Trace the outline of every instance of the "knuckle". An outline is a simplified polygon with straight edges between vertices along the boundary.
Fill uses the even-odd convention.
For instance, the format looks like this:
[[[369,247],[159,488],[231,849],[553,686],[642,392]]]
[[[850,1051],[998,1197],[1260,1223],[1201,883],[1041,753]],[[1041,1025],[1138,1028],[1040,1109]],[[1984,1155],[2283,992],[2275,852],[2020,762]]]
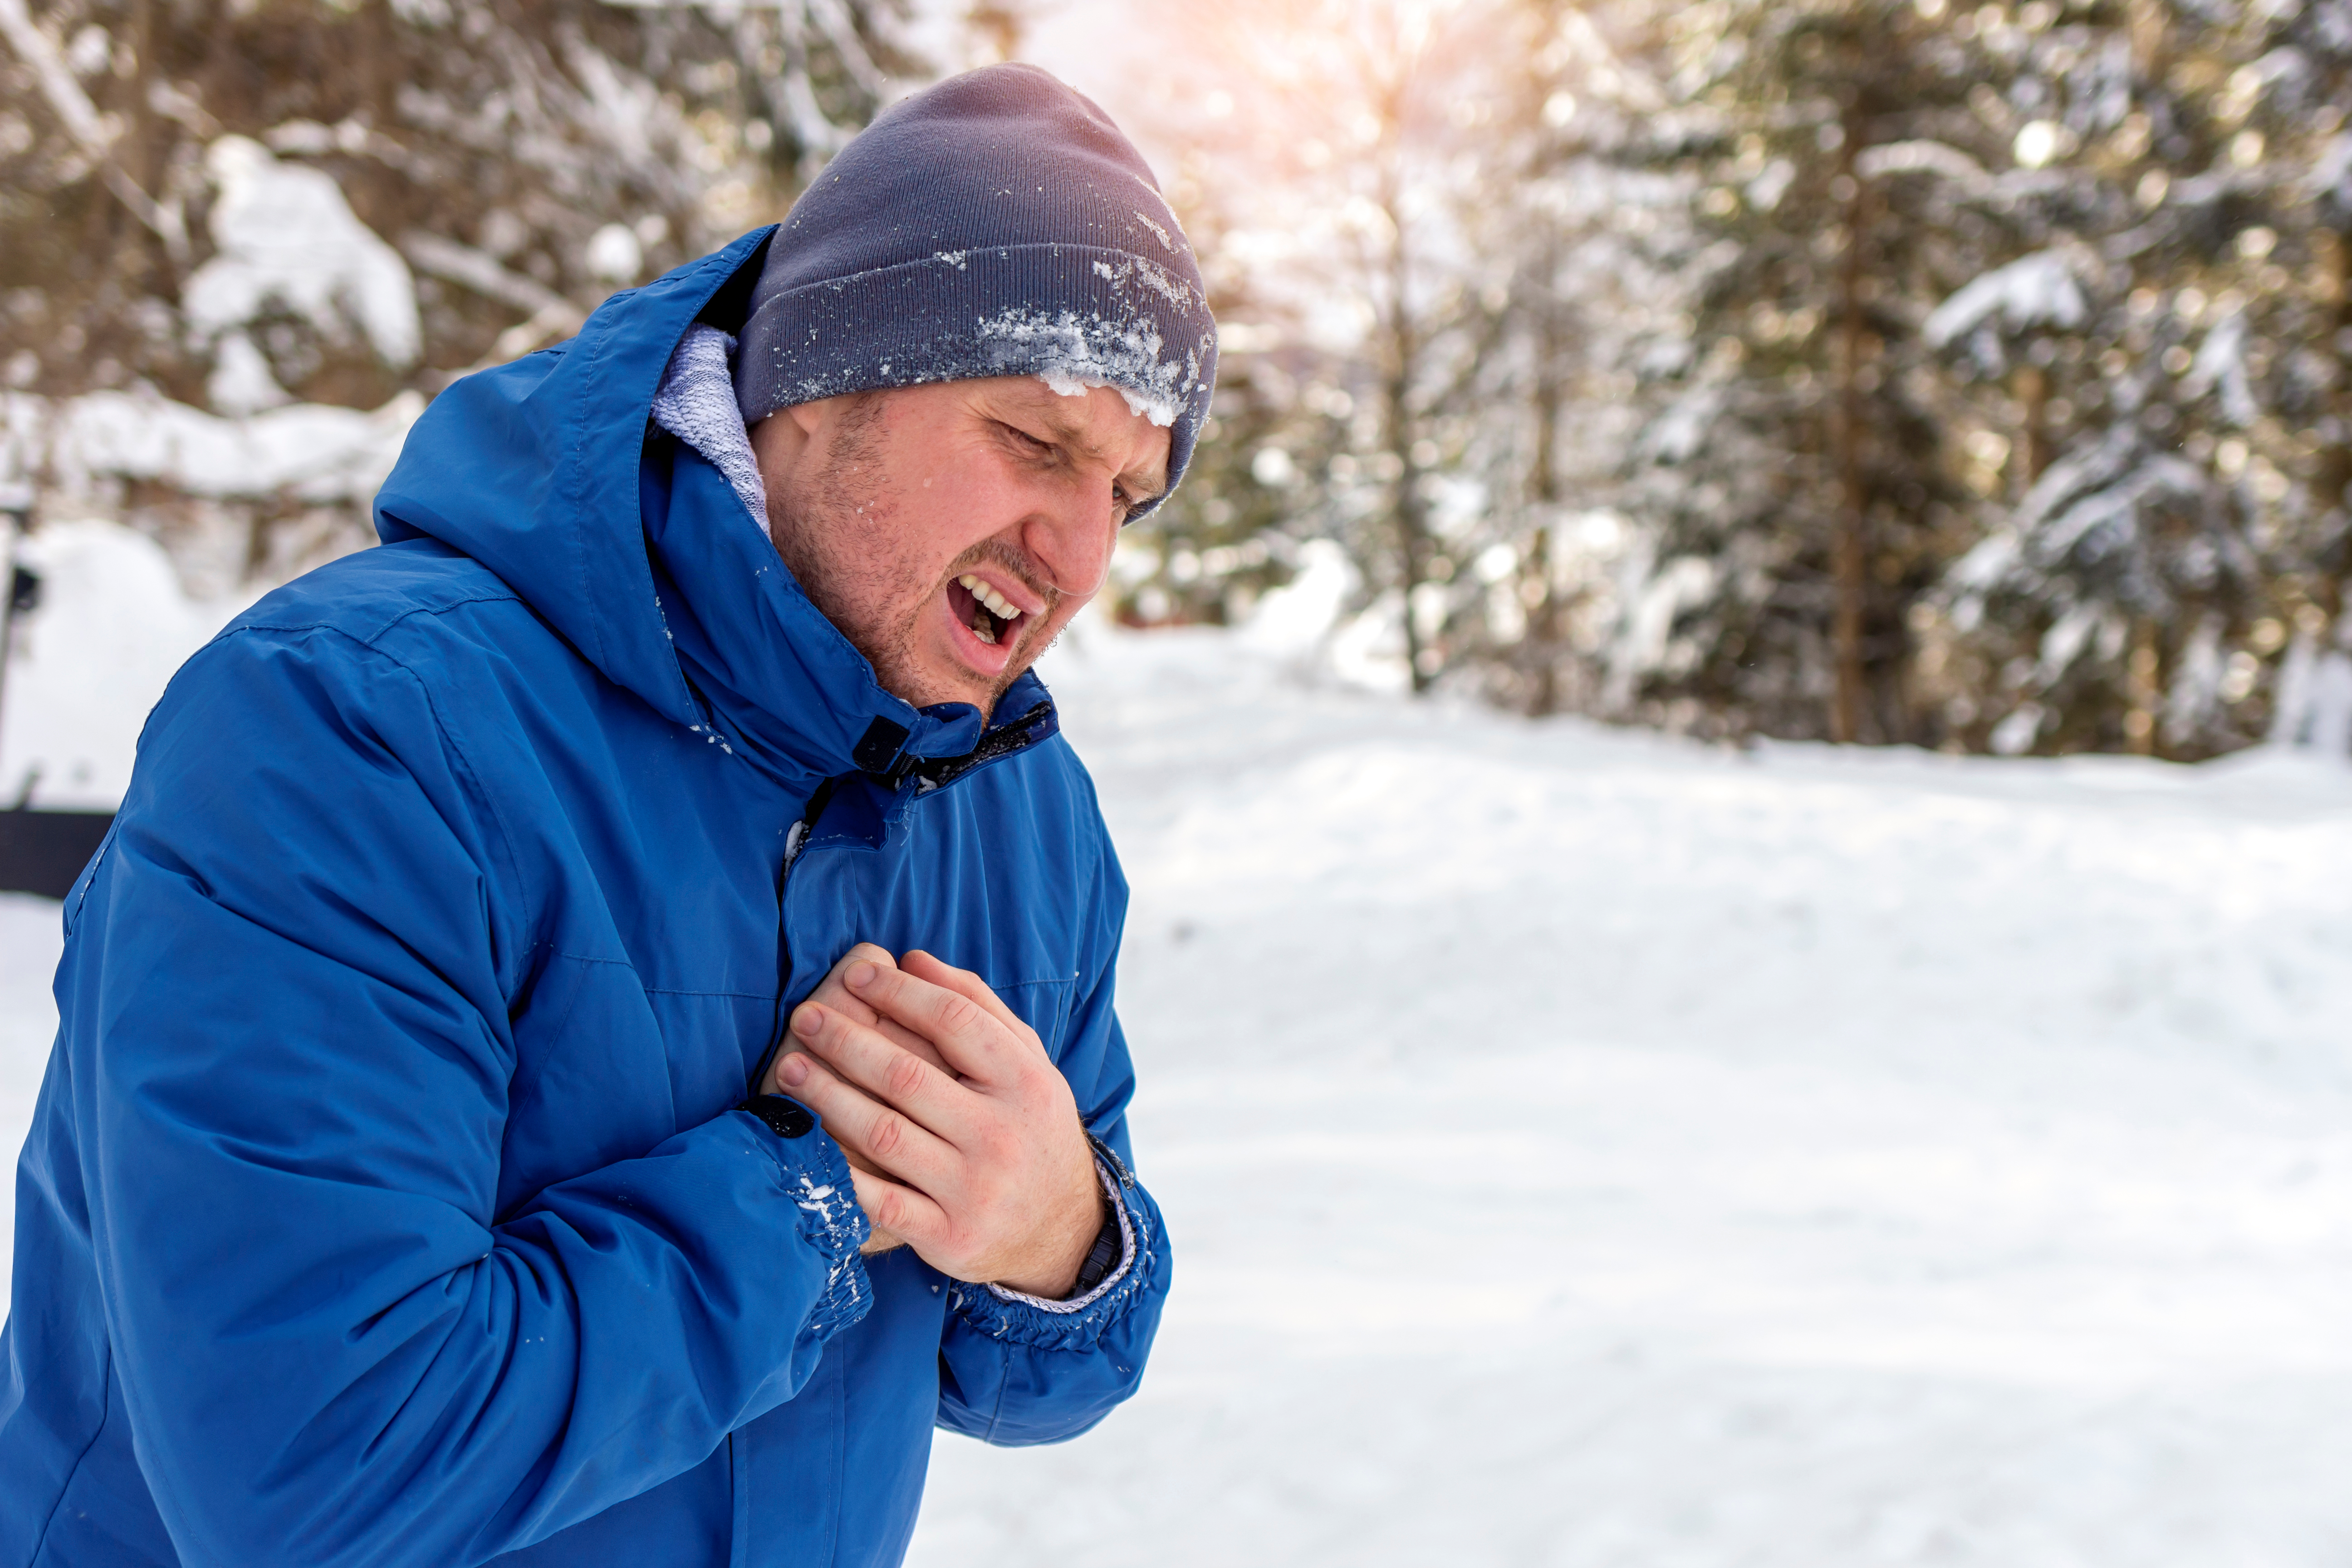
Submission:
[[[905,1120],[894,1112],[884,1110],[877,1115],[868,1130],[866,1142],[875,1153],[887,1156],[899,1151],[907,1142],[908,1131]]]
[[[978,1005],[967,997],[950,993],[941,1004],[939,1012],[939,1019],[944,1028],[961,1034],[975,1031],[985,1016]]]
[[[883,1082],[886,1092],[897,1099],[905,1099],[919,1093],[925,1086],[927,1072],[925,1065],[914,1056],[902,1051],[895,1054],[884,1068]]]

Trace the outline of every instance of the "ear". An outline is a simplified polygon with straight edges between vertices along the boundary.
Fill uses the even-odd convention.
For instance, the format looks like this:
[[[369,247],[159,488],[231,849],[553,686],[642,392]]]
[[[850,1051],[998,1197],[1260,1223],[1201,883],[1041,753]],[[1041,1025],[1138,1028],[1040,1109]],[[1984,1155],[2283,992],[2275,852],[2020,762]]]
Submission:
[[[799,405],[782,409],[751,425],[748,433],[757,465],[772,499],[779,483],[792,471],[808,447],[820,419],[814,405]]]

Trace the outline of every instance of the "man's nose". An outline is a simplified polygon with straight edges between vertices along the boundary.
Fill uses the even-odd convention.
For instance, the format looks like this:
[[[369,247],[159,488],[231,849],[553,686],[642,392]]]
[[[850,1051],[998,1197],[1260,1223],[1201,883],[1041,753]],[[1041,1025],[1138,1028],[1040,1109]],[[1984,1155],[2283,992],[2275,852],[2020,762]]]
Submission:
[[[1098,591],[1106,580],[1118,530],[1114,484],[1108,479],[1071,485],[1032,513],[1024,525],[1022,543],[1027,553],[1045,570],[1053,587],[1065,595],[1085,598]]]

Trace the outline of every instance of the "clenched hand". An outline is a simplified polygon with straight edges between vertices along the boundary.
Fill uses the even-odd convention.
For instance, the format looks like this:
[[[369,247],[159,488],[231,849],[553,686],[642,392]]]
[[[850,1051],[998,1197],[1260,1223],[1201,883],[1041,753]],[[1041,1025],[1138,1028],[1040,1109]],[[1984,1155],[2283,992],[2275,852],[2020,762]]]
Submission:
[[[791,1045],[772,1069],[772,1087],[807,1104],[848,1154],[859,1200],[884,1247],[900,1238],[941,1273],[1053,1299],[1067,1293],[1103,1217],[1102,1196],[1070,1089],[1034,1033],[976,976],[916,950],[896,963],[880,949],[861,943],[792,1015]]]

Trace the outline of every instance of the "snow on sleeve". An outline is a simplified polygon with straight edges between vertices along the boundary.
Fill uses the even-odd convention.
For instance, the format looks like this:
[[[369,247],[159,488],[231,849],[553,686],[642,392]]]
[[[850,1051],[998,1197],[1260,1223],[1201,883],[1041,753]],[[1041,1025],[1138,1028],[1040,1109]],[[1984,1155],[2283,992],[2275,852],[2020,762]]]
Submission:
[[[258,142],[233,134],[212,142],[205,162],[219,194],[208,222],[219,252],[188,278],[182,304],[189,323],[202,337],[212,339],[248,322],[273,301],[306,318],[326,333],[341,336],[346,314],[389,365],[406,368],[420,355],[422,332],[411,274],[400,255],[356,217],[333,178],[322,171],[280,162]]]

